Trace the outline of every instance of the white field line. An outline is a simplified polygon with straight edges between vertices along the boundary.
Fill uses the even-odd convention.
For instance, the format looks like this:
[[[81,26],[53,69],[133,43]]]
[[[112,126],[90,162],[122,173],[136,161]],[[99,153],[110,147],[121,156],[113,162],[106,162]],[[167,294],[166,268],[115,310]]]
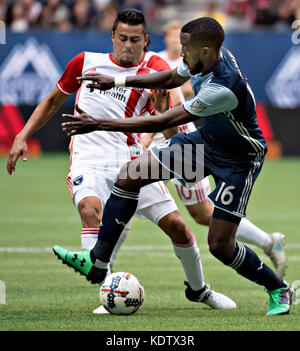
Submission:
[[[22,223],[27,224],[36,223],[34,224],[41,223],[51,223],[55,222],[60,223],[80,223],[80,219],[78,215],[68,216],[64,217],[64,216],[59,217],[59,216],[55,217],[51,216],[47,217],[12,217],[0,218],[0,224],[9,224]],[[250,219],[251,221],[260,220],[271,220],[275,222],[294,221],[300,221],[300,216],[297,214],[280,213],[282,214],[262,214],[252,215]]]
[[[124,245],[121,250],[121,255],[138,255],[142,254],[147,256],[162,257],[175,257],[175,256],[170,245],[152,245],[138,246]],[[43,247],[37,248],[39,247],[0,247],[0,253],[52,253],[52,248]],[[288,255],[288,261],[300,261],[300,254],[298,255]],[[201,254],[201,258],[205,260],[216,259],[210,254]],[[293,244],[287,244],[286,247],[289,248],[300,248],[300,243]],[[207,249],[207,245],[198,245],[203,249]],[[266,257],[263,253],[261,257]],[[69,248],[73,251],[74,249]]]

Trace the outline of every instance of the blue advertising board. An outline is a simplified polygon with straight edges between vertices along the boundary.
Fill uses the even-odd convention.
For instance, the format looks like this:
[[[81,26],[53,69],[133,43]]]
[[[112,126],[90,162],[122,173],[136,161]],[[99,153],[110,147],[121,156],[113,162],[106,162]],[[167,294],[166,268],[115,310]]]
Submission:
[[[112,48],[110,33],[93,31],[87,32],[74,32],[66,33],[43,31],[30,31],[22,34],[6,33],[6,45],[0,45],[0,103],[12,102],[18,105],[22,104],[35,105],[52,90],[56,82],[70,59],[82,51],[103,52],[110,52]],[[270,32],[252,32],[248,33],[231,33],[227,34],[224,46],[231,50],[239,62],[243,71],[248,78],[258,101],[282,108],[294,108],[300,106],[300,45],[294,45],[291,40],[293,32],[278,33]],[[150,50],[159,51],[164,49],[163,35],[151,34],[151,43]]]

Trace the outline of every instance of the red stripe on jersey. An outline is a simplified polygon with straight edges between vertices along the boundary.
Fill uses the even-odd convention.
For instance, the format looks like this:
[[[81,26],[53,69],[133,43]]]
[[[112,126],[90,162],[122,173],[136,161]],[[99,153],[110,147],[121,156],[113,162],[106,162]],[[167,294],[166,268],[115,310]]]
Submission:
[[[67,65],[64,72],[56,85],[59,90],[63,93],[69,95],[73,93],[79,88],[79,84],[76,78],[80,76],[82,76],[82,72],[85,58],[85,52],[81,52],[81,53],[74,57]]]
[[[143,90],[138,90],[134,88],[132,88],[131,92],[126,105],[125,110],[125,118],[131,118],[133,115],[139,100],[143,92]],[[127,145],[130,146],[136,144],[136,141],[133,136],[133,133],[127,132],[123,133],[127,136]],[[144,68],[145,67],[140,67],[136,73],[137,75],[150,73],[150,69]]]

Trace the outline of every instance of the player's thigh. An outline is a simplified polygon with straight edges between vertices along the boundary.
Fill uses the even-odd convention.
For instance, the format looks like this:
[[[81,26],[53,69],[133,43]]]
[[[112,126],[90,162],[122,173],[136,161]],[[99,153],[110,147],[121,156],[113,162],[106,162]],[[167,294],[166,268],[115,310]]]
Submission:
[[[213,192],[209,196],[215,207],[238,217],[246,217],[246,210],[249,199],[251,193],[256,179],[261,169],[261,162],[253,162],[247,167],[240,168],[238,167],[217,168],[215,172],[212,172],[216,186]]]
[[[210,221],[210,219],[214,210],[214,207],[210,200],[206,200],[202,202],[192,205],[186,205],[186,207],[189,213],[195,221],[195,222],[199,224],[208,226]]]
[[[76,167],[72,167],[67,179],[67,182],[69,186],[73,201],[78,210],[84,227],[88,227],[99,226],[102,216],[103,209],[111,191],[111,184],[109,183],[108,176],[105,172],[101,172],[97,171],[97,167],[94,165],[88,166],[86,165],[76,164]],[[113,184],[116,179],[117,172],[110,175],[111,181]]]
[[[202,139],[199,130],[188,134],[182,133],[175,134],[177,135],[150,149],[150,151],[162,166],[162,179],[168,179],[177,178],[184,184],[190,187],[197,183],[204,178],[205,174],[204,159],[204,149]]]
[[[162,171],[161,165],[151,153],[150,151],[145,151],[142,155],[135,159],[123,165],[119,173],[117,183],[122,186],[129,190],[138,190],[142,187],[155,182],[162,179],[161,175]]]
[[[151,220],[154,224],[158,224],[161,218],[174,211],[178,210],[174,200],[170,194],[166,186],[163,182],[159,181],[152,184],[149,184],[141,188],[136,214],[138,218]]]

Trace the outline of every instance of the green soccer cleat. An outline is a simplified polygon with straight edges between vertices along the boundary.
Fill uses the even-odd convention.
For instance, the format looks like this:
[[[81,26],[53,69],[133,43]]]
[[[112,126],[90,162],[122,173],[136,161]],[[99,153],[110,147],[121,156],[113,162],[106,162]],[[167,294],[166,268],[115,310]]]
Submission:
[[[286,287],[285,287],[270,291],[268,289],[267,291],[269,295],[269,311],[266,315],[268,316],[279,315],[289,314],[292,302],[295,301],[295,292],[293,288],[286,282],[284,283],[286,283]]]
[[[54,253],[60,260],[62,260],[62,264],[67,264],[69,267],[74,268],[75,271],[80,273],[80,274],[85,276],[88,281],[91,281],[92,284],[97,284],[95,283],[101,284],[104,280],[106,276],[107,272],[107,267],[101,267],[95,266],[91,260],[90,255],[90,250],[84,249],[75,252],[69,251],[57,245],[52,248]]]

